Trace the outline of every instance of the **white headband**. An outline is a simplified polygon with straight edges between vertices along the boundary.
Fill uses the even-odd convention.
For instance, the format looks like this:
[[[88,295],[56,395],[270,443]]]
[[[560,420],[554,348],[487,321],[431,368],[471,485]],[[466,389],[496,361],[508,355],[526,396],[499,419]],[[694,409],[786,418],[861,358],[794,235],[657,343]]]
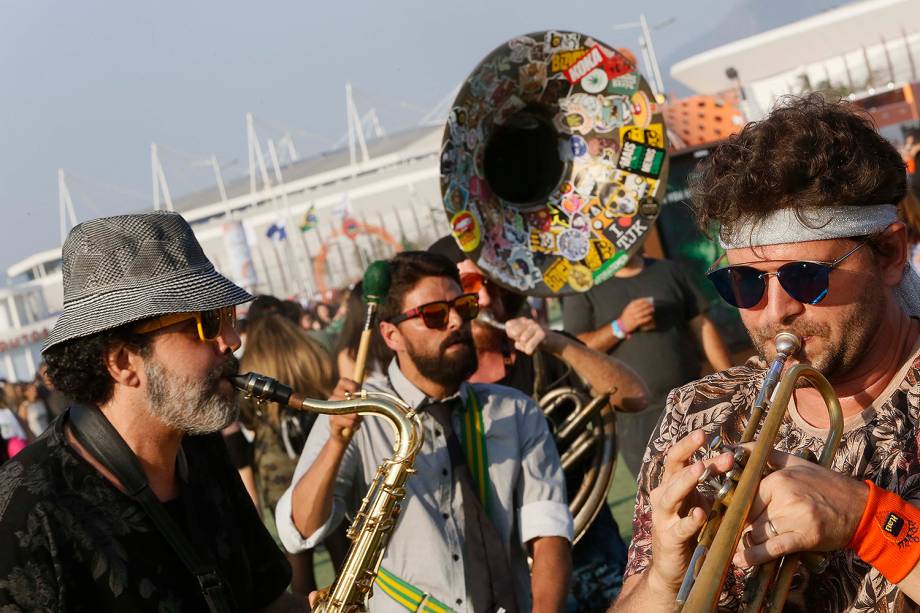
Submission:
[[[881,232],[893,223],[899,221],[896,205],[886,205],[824,207],[800,212],[798,217],[792,208],[777,209],[760,221],[741,221],[731,234],[720,232],[719,243],[723,249],[746,248],[780,244],[863,236]],[[920,315],[920,278],[908,263],[901,281],[895,290],[895,296],[908,315]]]

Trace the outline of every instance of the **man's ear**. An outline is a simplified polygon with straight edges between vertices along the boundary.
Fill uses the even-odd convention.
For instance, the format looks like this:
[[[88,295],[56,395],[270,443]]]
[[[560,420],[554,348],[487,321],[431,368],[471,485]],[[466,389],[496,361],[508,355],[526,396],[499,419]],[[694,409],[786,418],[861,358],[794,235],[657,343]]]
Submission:
[[[379,322],[379,331],[386,345],[393,351],[397,353],[404,350],[405,346],[404,338],[403,337],[397,326],[392,323],[384,321]]]
[[[895,222],[890,225],[874,239],[876,248],[875,256],[878,263],[883,283],[891,287],[898,285],[902,279],[905,267],[908,263],[908,249],[907,232],[905,224],[901,222]]]
[[[141,383],[140,374],[143,370],[143,359],[136,348],[123,342],[118,342],[109,348],[104,358],[106,367],[115,384],[138,388]]]

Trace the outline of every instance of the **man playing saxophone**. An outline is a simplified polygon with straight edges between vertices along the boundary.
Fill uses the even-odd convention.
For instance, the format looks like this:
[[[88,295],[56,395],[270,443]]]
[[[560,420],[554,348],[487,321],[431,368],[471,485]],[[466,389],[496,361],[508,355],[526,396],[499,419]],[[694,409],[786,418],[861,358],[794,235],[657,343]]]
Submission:
[[[383,377],[369,379],[365,388],[397,395],[421,415],[424,442],[415,462],[416,473],[406,483],[407,494],[379,572],[370,605],[371,612],[434,611],[495,612],[502,611],[561,611],[570,575],[571,516],[566,505],[564,479],[555,448],[540,410],[527,396],[502,386],[463,383],[477,368],[469,322],[479,313],[476,294],[463,294],[456,266],[441,255],[408,251],[391,260],[391,288],[379,311],[380,333],[396,356]],[[392,433],[376,420],[320,416],[312,429],[290,486],[277,505],[276,516],[281,540],[290,552],[312,546],[324,538],[348,512],[353,512],[379,464],[391,455]],[[332,399],[358,390],[356,383],[342,378]],[[527,569],[527,553],[533,557],[532,579]]]
[[[761,357],[673,390],[664,417],[650,440],[640,477],[633,537],[623,590],[612,611],[671,610],[715,490],[712,483],[697,484],[708,464],[714,474],[731,469],[733,454],[707,451],[717,434],[728,447],[738,443],[769,362],[777,355],[771,339],[783,330],[800,337],[803,348],[786,363],[809,362],[828,379],[839,399],[845,417],[842,440],[829,470],[791,454],[805,450],[820,452],[829,423],[823,398],[811,387],[797,387],[767,464],[774,471],[762,480],[748,516],[749,525],[737,546],[718,607],[738,611],[745,602],[745,582],[751,567],[796,551],[826,551],[827,569],[819,573],[801,565],[786,610],[825,611],[913,610],[920,601],[920,464],[917,453],[920,383],[920,281],[907,265],[906,227],[897,219],[895,206],[905,193],[905,168],[895,149],[877,133],[867,119],[847,105],[812,96],[791,100],[724,143],[704,162],[693,185],[693,206],[704,231],[717,222],[724,253],[708,275],[723,298],[736,307]]]
[[[506,385],[535,398],[561,387],[610,392],[610,405],[624,412],[639,412],[647,406],[648,389],[642,379],[622,361],[589,348],[576,339],[549,329],[533,319],[520,315],[526,300],[524,295],[512,292],[490,281],[476,263],[467,258],[452,236],[445,236],[431,245],[427,251],[444,255],[457,265],[463,291],[476,293],[479,298],[480,316],[471,323],[479,367],[469,380]],[[619,593],[626,562],[626,545],[620,535],[619,528],[604,498],[597,514],[572,549],[573,570],[570,595],[567,599],[567,611],[582,613],[606,610],[608,603]],[[579,483],[570,479],[568,486],[570,501],[577,491]],[[566,450],[559,447],[560,455]]]

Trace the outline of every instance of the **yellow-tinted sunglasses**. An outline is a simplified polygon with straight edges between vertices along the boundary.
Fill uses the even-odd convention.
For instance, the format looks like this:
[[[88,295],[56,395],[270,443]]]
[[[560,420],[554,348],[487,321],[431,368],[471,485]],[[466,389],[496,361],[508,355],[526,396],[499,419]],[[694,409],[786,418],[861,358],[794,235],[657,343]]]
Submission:
[[[235,329],[237,323],[236,306],[229,306],[211,310],[191,312],[173,313],[154,318],[136,327],[134,331],[141,334],[149,333],[183,321],[196,320],[199,338],[204,341],[217,340],[226,324]]]

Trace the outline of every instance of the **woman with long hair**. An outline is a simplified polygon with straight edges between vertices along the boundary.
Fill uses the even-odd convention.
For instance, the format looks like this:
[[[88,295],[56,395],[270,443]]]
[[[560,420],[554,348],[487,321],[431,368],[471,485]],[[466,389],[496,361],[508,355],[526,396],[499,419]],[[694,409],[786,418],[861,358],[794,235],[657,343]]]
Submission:
[[[357,351],[366,317],[366,307],[362,298],[362,282],[358,282],[352,288],[348,294],[344,303],[345,315],[344,321],[336,343],[335,349],[338,371],[341,377],[352,378],[354,369]],[[393,355],[392,351],[387,347],[378,331],[374,330],[368,355],[367,370],[368,375],[374,372],[384,373]]]
[[[335,370],[330,355],[298,325],[279,313],[266,315],[254,321],[247,331],[247,343],[240,364],[241,372],[256,372],[277,379],[306,397],[324,399],[331,395],[335,382]],[[241,419],[246,427],[255,432],[253,466],[260,505],[272,518],[278,501],[290,483],[297,461],[316,414],[296,411],[272,402],[262,406],[245,400],[241,405]],[[287,554],[294,573],[292,588],[297,593],[307,594],[316,588],[311,550],[298,554]]]

